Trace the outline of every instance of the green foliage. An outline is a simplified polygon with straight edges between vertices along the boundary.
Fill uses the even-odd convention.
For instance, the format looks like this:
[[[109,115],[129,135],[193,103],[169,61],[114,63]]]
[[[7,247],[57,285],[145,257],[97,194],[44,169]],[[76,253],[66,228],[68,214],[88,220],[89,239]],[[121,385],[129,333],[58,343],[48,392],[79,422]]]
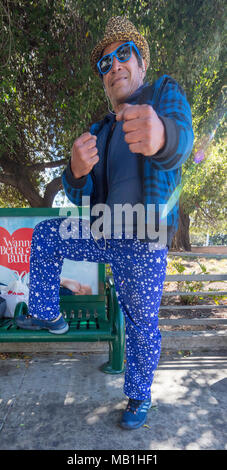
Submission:
[[[206,290],[211,292],[212,288],[206,288],[203,281],[185,281],[177,281],[177,286],[176,290],[183,292],[202,292]],[[186,269],[182,258],[178,258],[178,262],[171,258],[168,262],[167,270],[167,274],[182,274]],[[192,295],[194,296],[186,295],[180,295],[179,297],[181,305],[195,305],[199,303],[199,300],[203,300],[205,298],[200,295]],[[199,265],[200,271],[198,272],[194,271],[186,273],[189,275],[198,274],[210,274],[205,265],[201,263],[197,258],[195,262]],[[218,295],[218,289],[217,294],[209,296],[215,303],[215,304],[219,306],[220,300],[224,300],[227,298],[222,295]],[[216,281],[208,281],[211,283]]]
[[[0,4],[0,51],[1,55],[0,70],[1,84],[0,107],[0,192],[5,205],[17,204],[40,205],[51,205],[54,199],[45,197],[53,179],[57,181],[70,154],[70,149],[75,138],[88,129],[91,123],[102,118],[108,110],[100,80],[92,74],[89,62],[90,52],[103,33],[108,18],[114,15],[127,15],[150,43],[151,64],[147,77],[151,82],[165,72],[177,79],[186,91],[192,110],[196,144],[213,129],[215,124],[222,119],[223,102],[222,98],[225,81],[225,0],[190,0],[180,1],[152,0],[101,0],[97,2],[89,0],[2,0]],[[211,215],[208,200],[213,205],[216,176],[221,169],[220,155],[223,137],[220,126],[209,151],[215,161],[218,153],[219,166],[206,163],[206,188],[213,186],[205,199],[202,169],[198,171],[198,180],[193,175],[191,183],[189,179],[184,191],[185,208],[191,213],[195,208],[195,202],[208,211],[211,217],[216,217],[222,203],[221,193]],[[196,194],[196,199],[190,204],[189,185]],[[8,185],[15,191],[15,199],[8,198]],[[191,158],[184,167],[186,172],[192,163]],[[61,187],[56,184],[54,196]]]
[[[106,264],[105,267],[106,275],[107,277],[111,277],[112,278],[113,276],[111,266],[108,264]]]
[[[227,140],[223,139],[218,142],[214,142],[206,151],[206,158],[199,164],[193,164],[193,172],[192,166],[187,169],[184,174],[184,184],[181,197],[183,202],[185,211],[190,214],[191,224],[195,227],[199,227],[200,230],[208,231],[212,235],[219,231],[223,234],[226,230],[226,192],[227,188],[226,184],[227,166]]]

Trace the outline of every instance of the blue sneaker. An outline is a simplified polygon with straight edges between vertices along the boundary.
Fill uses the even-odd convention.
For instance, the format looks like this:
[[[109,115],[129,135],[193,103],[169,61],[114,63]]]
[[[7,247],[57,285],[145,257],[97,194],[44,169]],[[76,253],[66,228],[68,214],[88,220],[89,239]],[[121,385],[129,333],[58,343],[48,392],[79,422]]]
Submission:
[[[148,410],[150,409],[152,405],[151,398],[143,400],[138,400],[129,398],[128,404],[126,409],[123,413],[122,418],[120,425],[122,428],[130,430],[139,428],[141,426],[146,422],[147,414]]]
[[[69,329],[69,326],[60,313],[58,317],[56,319],[52,320],[46,320],[40,319],[33,317],[30,315],[26,315],[22,314],[15,318],[15,322],[17,326],[23,329],[33,330],[37,330],[46,329],[51,333],[58,334],[62,334],[66,333]]]

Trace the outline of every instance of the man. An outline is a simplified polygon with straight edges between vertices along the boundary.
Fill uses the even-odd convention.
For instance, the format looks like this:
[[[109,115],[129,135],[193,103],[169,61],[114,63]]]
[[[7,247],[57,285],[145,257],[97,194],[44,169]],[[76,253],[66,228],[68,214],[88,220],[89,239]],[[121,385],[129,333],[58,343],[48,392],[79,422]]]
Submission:
[[[73,259],[109,263],[112,269],[118,301],[125,316],[127,361],[126,365],[124,391],[129,400],[121,421],[121,427],[134,430],[144,424],[151,404],[151,386],[160,355],[161,337],[158,327],[158,314],[166,271],[167,253],[178,224],[178,202],[172,207],[168,205],[171,194],[180,182],[182,165],[191,153],[193,142],[193,133],[191,123],[191,112],[184,93],[175,80],[167,76],[162,77],[151,86],[144,82],[150,60],[148,43],[129,20],[123,17],[113,17],[108,22],[103,39],[96,45],[91,55],[92,70],[100,76],[107,97],[113,108],[103,120],[91,126],[90,132],[86,132],[76,139],[73,145],[70,161],[63,175],[63,184],[68,198],[77,205],[81,205],[83,195],[90,196],[92,226],[85,229],[85,236],[65,238],[59,235],[61,221],[56,219],[43,222],[36,227],[33,235],[30,266],[30,282],[29,317],[18,320],[18,325],[24,328],[47,328],[50,332],[60,334],[67,331],[68,326],[59,314],[59,278],[64,257]],[[126,204],[131,208],[139,205],[140,209],[128,223],[126,215],[123,223],[119,216],[119,207]],[[110,220],[104,217],[101,232],[94,229],[100,205],[105,205],[106,214],[111,214],[110,226],[105,222]],[[166,216],[166,237],[157,237],[157,227]],[[155,218],[151,217],[150,207],[155,207]],[[160,214],[159,209],[163,206],[168,209]],[[117,206],[117,217],[112,217]],[[145,216],[140,219],[143,207]]]

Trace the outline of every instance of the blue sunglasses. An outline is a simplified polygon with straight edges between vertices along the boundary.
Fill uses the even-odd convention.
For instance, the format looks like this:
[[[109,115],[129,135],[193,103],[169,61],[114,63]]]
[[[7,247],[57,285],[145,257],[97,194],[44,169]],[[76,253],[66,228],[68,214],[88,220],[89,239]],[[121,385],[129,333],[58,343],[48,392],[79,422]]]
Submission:
[[[109,72],[112,66],[113,62],[113,57],[115,56],[119,62],[124,62],[128,61],[131,57],[132,53],[132,49],[133,47],[135,51],[141,58],[141,55],[138,49],[132,40],[119,46],[116,50],[111,53],[104,56],[97,62],[97,67],[100,74],[100,75],[104,75]]]

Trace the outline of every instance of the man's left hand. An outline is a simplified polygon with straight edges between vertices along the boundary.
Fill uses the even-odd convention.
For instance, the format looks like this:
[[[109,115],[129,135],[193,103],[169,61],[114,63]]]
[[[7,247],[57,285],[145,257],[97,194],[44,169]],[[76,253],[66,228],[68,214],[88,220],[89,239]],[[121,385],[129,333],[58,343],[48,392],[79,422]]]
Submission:
[[[134,153],[140,153],[146,156],[151,156],[155,154],[165,146],[165,129],[163,124],[154,110],[151,105],[146,104],[136,105],[124,104],[124,107],[119,112],[116,117],[116,121],[124,121],[123,126],[123,130],[125,133],[125,140],[129,145],[130,151]]]

